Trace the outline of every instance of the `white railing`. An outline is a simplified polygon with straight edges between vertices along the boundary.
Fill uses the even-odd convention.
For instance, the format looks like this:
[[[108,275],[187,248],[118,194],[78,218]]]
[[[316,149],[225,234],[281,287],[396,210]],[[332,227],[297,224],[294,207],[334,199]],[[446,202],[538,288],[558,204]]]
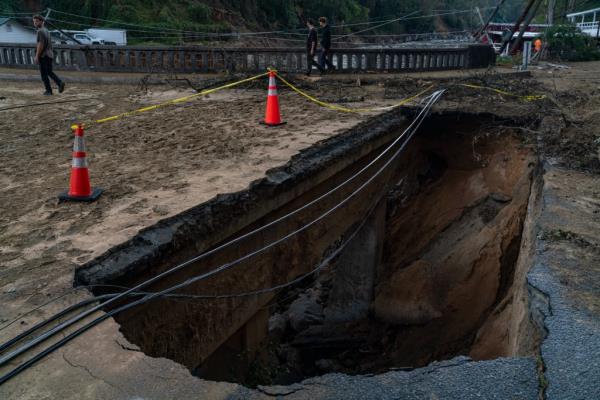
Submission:
[[[590,22],[578,23],[576,24],[577,28],[581,30],[584,33],[590,36],[594,37],[598,37],[598,31],[599,21],[595,21],[597,22]]]
[[[218,72],[224,70],[235,72],[258,72],[270,67],[289,72],[298,72],[307,70],[306,50],[302,48],[221,48],[204,48],[196,46],[181,47],[107,46],[81,46],[62,45],[54,47],[56,69],[69,70],[119,72]],[[491,46],[478,44],[465,44],[457,48],[439,47],[404,48],[334,49],[332,61],[341,71],[350,72],[383,71],[398,72],[485,68],[495,63],[495,56]],[[0,66],[16,68],[37,68],[32,59],[35,53],[35,45],[11,44],[0,43]]]
[[[582,30],[595,29],[599,28],[598,27],[599,22],[598,21],[596,22],[591,22],[577,23],[577,27]]]

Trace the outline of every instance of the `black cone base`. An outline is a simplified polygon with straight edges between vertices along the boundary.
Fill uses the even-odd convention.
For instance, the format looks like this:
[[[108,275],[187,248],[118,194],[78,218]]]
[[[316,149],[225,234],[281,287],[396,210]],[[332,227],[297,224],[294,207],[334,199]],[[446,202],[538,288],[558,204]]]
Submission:
[[[92,192],[90,196],[83,197],[77,196],[70,196],[67,191],[60,194],[58,197],[60,202],[64,201],[87,202],[93,202],[97,200],[104,191],[102,188],[92,188]]]
[[[263,122],[265,121],[260,121],[260,124],[264,125],[268,127],[274,127],[284,125],[288,123],[286,122],[281,122],[278,124],[270,124]]]

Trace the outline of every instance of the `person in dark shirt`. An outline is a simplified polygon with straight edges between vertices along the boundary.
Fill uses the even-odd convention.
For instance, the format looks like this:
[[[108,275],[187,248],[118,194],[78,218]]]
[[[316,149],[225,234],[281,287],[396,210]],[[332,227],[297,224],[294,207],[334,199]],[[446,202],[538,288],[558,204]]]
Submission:
[[[328,71],[332,71],[336,69],[335,68],[331,61],[331,30],[326,17],[320,17],[319,22],[322,29],[321,40],[321,50],[319,60],[320,65],[323,70],[327,67]]]
[[[316,53],[318,38],[317,32],[314,25],[314,21],[312,19],[308,19],[306,23],[309,30],[307,41],[307,70],[306,75],[310,77],[313,65],[317,67],[322,74],[323,70],[320,64],[316,62],[314,58]]]
[[[50,34],[44,26],[44,18],[38,14],[33,17],[33,24],[38,29],[37,36],[37,44],[36,48],[35,61],[39,66],[41,77],[45,87],[44,95],[52,95],[52,89],[49,78],[52,78],[58,87],[59,93],[63,92],[65,88],[65,83],[52,71],[54,55]]]

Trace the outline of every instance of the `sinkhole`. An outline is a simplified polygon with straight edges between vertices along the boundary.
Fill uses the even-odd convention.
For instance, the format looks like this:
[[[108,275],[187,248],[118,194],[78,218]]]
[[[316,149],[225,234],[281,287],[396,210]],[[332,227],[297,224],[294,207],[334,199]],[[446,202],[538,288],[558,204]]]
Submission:
[[[368,166],[409,124],[410,118],[399,115],[382,117],[310,148],[242,193],[217,197],[212,202],[158,225],[156,236],[169,231],[169,239],[134,263],[120,252],[136,246],[148,246],[152,239],[140,239],[118,249],[98,265],[86,265],[77,272],[78,283],[102,283],[130,286],[147,279],[173,265],[279,219],[345,182],[340,188],[289,217],[243,239],[144,289],[150,291],[163,289],[238,259],[274,241],[273,246],[208,278],[174,292],[174,296],[156,300],[115,316],[125,337],[151,357],[167,357],[186,366],[195,375],[203,379],[236,382],[252,387],[261,384],[289,384],[313,376],[333,372],[352,374],[380,373],[392,369],[411,369],[463,354],[476,360],[535,354],[538,336],[529,315],[526,276],[528,265],[527,213],[538,163],[534,153],[521,137],[503,127],[507,122],[490,116],[444,113],[429,116],[396,159],[391,150]],[[115,272],[91,279],[110,262],[123,266]],[[276,241],[298,231],[283,241]]]

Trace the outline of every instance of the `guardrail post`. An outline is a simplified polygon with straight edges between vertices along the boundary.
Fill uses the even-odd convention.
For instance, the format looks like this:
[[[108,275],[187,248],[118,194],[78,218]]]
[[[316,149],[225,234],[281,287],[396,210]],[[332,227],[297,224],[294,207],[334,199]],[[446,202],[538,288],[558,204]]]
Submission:
[[[167,64],[168,65],[164,66],[167,71],[176,71],[175,62],[175,51],[173,50],[169,50],[167,56]],[[164,60],[161,61],[164,63]]]

